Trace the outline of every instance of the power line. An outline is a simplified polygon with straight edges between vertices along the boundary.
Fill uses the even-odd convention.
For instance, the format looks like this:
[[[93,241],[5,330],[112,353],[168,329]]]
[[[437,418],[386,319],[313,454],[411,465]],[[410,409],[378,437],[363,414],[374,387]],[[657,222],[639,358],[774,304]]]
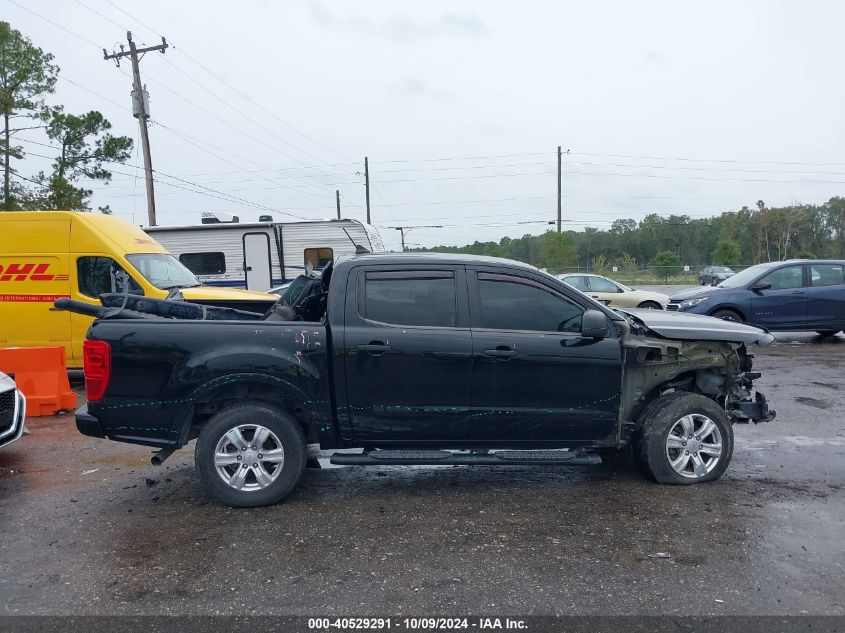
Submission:
[[[665,157],[623,154],[607,154],[580,152],[572,152],[572,154],[588,156],[592,156],[618,158],[631,158],[651,160],[669,160],[689,162],[710,162],[723,163],[746,164],[764,164],[787,165],[814,166],[844,166],[845,162],[831,163],[818,163],[791,161],[762,161],[740,160],[716,159],[706,159],[682,157]]]
[[[845,175],[845,172],[809,171],[757,169],[696,167],[660,165],[646,165],[592,162],[576,161],[568,161],[567,164],[572,165],[604,166],[628,168],[678,170],[712,172],[754,173],[786,174],[790,175],[795,174],[799,174],[811,175],[815,174],[828,175]]]
[[[299,135],[325,150],[346,160],[351,161],[352,159],[328,147],[279,117],[278,115],[267,108],[247,95],[201,63],[180,46],[174,48],[180,53],[197,66],[228,88],[272,118]],[[108,4],[153,33],[157,33],[157,30],[151,28],[126,11],[109,0],[105,0]]]
[[[89,39],[68,29],[21,4],[15,0],[7,0],[21,9],[37,17],[61,30],[75,37],[80,40],[93,46],[99,50],[101,47]]]

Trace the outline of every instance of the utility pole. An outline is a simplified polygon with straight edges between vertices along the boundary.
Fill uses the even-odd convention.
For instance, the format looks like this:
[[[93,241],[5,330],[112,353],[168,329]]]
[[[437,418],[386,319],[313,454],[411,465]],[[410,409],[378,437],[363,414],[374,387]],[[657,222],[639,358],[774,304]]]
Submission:
[[[557,147],[557,232],[560,233],[561,211],[562,206],[561,201],[561,161],[560,144]]]
[[[337,215],[337,219],[340,221],[341,217],[340,193],[339,190],[336,190],[336,199]]]
[[[414,229],[423,228],[443,228],[443,225],[426,225],[424,226],[400,226],[392,227],[396,230],[400,231],[401,239],[401,244],[402,252],[405,252],[405,237],[406,233]]]
[[[144,159],[148,213],[148,221],[150,226],[156,226],[156,213],[150,147],[147,124],[148,116],[145,100],[145,92],[141,83],[139,67],[139,56],[148,52],[159,51],[163,54],[168,45],[163,36],[161,45],[142,48],[137,48],[132,38],[131,32],[127,32],[129,51],[125,51],[122,43],[120,47],[122,52],[109,54],[103,48],[104,60],[114,60],[117,66],[121,65],[119,60],[124,57],[130,57],[132,65],[133,75],[134,99],[137,106],[137,117],[139,121]]]
[[[365,156],[364,166],[365,168],[364,172],[365,180],[366,208],[366,220],[369,225],[371,223],[370,204],[370,186],[368,166],[368,157]]]

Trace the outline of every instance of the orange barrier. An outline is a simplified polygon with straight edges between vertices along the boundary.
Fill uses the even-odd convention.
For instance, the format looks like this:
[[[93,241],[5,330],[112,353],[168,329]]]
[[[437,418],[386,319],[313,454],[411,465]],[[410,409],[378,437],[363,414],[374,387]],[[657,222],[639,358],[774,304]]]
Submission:
[[[22,391],[27,400],[27,415],[35,417],[52,415],[58,411],[75,409],[77,402],[77,395],[70,387],[65,362],[64,347],[31,347],[29,348],[10,348],[0,349],[0,371],[13,375],[18,388]]]

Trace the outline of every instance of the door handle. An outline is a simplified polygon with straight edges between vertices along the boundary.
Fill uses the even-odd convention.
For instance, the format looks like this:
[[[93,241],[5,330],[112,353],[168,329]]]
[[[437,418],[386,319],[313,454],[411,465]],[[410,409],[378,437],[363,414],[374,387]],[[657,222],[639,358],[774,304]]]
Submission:
[[[800,290],[793,290],[792,294],[804,294],[805,292],[806,291]]]
[[[483,350],[483,355],[496,358],[505,358],[505,359],[517,356],[518,355],[517,351],[509,347],[505,346],[498,346],[494,349],[487,349]]]
[[[367,352],[374,356],[380,355],[392,349],[390,345],[385,344],[380,341],[372,341],[368,344],[361,344],[357,345],[357,350],[360,352]]]

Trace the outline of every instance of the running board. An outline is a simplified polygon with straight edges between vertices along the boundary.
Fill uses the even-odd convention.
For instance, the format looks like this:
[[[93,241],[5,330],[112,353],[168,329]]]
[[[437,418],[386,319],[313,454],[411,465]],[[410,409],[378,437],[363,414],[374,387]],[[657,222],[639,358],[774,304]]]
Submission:
[[[346,453],[333,453],[330,458],[330,463],[337,465],[526,465],[530,464],[543,465],[597,465],[602,463],[600,455],[579,450],[501,450],[487,453],[453,452],[442,450],[396,450],[383,449],[350,454]]]

